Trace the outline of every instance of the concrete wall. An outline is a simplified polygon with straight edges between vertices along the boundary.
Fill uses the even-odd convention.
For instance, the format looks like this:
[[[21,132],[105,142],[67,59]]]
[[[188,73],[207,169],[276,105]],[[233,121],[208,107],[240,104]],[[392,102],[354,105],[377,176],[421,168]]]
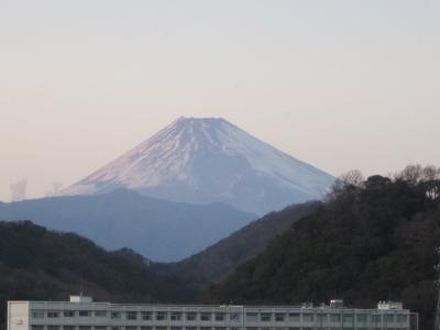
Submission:
[[[29,330],[29,319],[30,315],[29,310],[29,302],[21,301],[9,301],[7,308],[7,330]]]

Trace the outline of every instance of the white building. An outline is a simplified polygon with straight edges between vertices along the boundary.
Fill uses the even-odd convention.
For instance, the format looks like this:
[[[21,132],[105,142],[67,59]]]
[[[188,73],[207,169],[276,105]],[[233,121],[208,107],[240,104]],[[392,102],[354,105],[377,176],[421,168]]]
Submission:
[[[154,305],[132,304],[115,304],[104,302],[93,302],[90,297],[78,296],[71,296],[69,301],[8,301],[7,330],[315,330],[319,329],[332,330],[418,330],[417,325],[418,321],[417,314],[402,308],[402,304],[379,303],[378,309],[356,309],[343,307],[341,301],[333,301],[330,305],[315,307],[309,305],[296,307],[292,306],[246,306],[224,305],[217,306],[203,305]]]

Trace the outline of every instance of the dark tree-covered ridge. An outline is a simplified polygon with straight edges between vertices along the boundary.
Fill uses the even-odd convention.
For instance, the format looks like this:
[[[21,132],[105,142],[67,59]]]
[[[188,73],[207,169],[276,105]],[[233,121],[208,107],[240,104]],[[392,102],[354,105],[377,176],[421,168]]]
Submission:
[[[25,300],[29,299],[42,300],[66,300],[69,294],[83,292],[91,295],[100,300],[110,301],[151,302],[173,302],[185,300],[189,295],[185,288],[185,284],[175,277],[160,275],[154,272],[148,260],[128,249],[109,252],[97,246],[92,242],[75,234],[54,232],[33,224],[29,221],[19,222],[0,222],[0,329],[4,329],[6,322],[6,300]]]
[[[336,297],[344,299],[348,304],[363,307],[374,307],[378,300],[402,300],[405,306],[421,314],[421,329],[432,328],[433,314],[437,293],[434,285],[437,275],[434,268],[438,258],[435,250],[440,244],[440,171],[433,167],[410,166],[392,178],[376,175],[364,180],[359,172],[350,172],[338,181],[324,203],[312,214],[294,223],[290,229],[278,239],[274,240],[262,254],[238,267],[236,271],[221,283],[210,288],[204,297],[209,302],[260,303],[287,304],[309,301],[320,303]]]

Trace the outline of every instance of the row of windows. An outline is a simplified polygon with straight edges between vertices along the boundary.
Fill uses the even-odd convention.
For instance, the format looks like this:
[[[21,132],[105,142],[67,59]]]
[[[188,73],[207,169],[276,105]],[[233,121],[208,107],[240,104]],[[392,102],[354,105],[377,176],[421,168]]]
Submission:
[[[81,310],[77,311],[70,311],[48,311],[47,314],[43,311],[32,311],[32,317],[36,319],[50,318],[69,317],[74,317],[78,315],[80,317],[106,317],[110,316],[111,319],[142,320],[155,320],[162,321],[166,320],[177,321],[183,320],[192,321],[224,321],[228,320],[233,321],[240,321],[241,317],[240,313],[227,313],[219,312],[215,313],[205,312],[200,313],[194,312],[167,312],[163,311],[151,312],[142,312],[130,311],[126,312],[112,311],[109,312],[100,310],[96,311]],[[374,323],[387,323],[398,322],[403,323],[408,321],[408,315],[404,314],[379,314],[375,315],[363,314],[327,314],[323,313],[319,314],[305,313],[256,313],[248,312],[246,315],[246,321],[257,321],[268,322],[272,321],[281,322],[289,321],[298,322],[312,322],[316,321],[325,322],[342,322],[347,323],[354,322],[355,317],[357,322],[367,322],[370,320]]]
[[[356,319],[357,322],[367,322],[370,320],[375,323],[388,322],[388,323],[395,322],[407,322],[409,316],[405,314],[385,314],[383,315],[379,314],[375,315],[365,314],[330,314],[322,313],[318,314],[304,313],[303,314],[297,313],[290,313],[287,315],[283,313],[276,313],[273,315],[270,313],[246,313],[246,321],[270,321],[274,320],[278,322],[290,321],[297,322],[301,321],[306,322],[312,322],[316,321],[325,322],[340,322],[342,321],[348,323],[352,322]]]
[[[47,313],[43,311],[33,311],[32,313],[32,317],[37,319],[41,318],[45,318],[46,315],[47,317],[48,318],[57,318],[61,316],[62,315],[65,317],[74,317],[77,315],[83,317],[88,317],[92,316],[92,312],[87,310],[81,310],[79,311],[66,311],[62,312],[58,311],[48,311]],[[93,315],[97,317],[105,317],[107,316],[107,312],[105,311],[95,311]]]
[[[243,330],[240,328],[214,327],[174,327],[158,326],[154,327],[150,326],[139,326],[141,327],[133,326],[78,326],[66,325],[62,326],[54,325],[50,325],[46,326],[42,325],[32,325],[31,330]],[[273,330],[269,328],[249,328],[249,327],[245,330]],[[275,330],[288,330],[287,328],[285,329],[272,329]]]
[[[31,330],[242,330],[242,328],[211,327],[167,327],[159,326],[155,327],[143,326],[139,327],[133,326],[126,326],[122,327],[118,326],[113,326],[109,327],[105,326],[60,326],[48,325],[50,326],[36,325],[32,325]],[[278,328],[268,328],[246,327],[245,330],[336,330],[368,330],[364,327],[344,327],[341,329],[341,327],[300,327]],[[371,330],[409,330],[405,327],[400,328],[388,327],[376,327]],[[369,330],[372,328],[367,328]]]
[[[185,319],[189,321],[209,321],[213,320],[218,321],[224,321],[228,320],[233,321],[240,321],[241,318],[239,313],[214,313],[214,314],[206,312],[199,313],[195,312],[187,312],[184,316],[182,312],[163,312],[159,311],[154,313],[152,312],[137,312],[133,311],[125,312],[113,311],[109,312],[105,311],[91,311],[82,310],[78,311],[48,311],[47,313],[43,311],[33,311],[31,316],[35,319],[54,318],[58,318],[63,316],[67,318],[76,316],[83,317],[107,317],[110,315],[110,319],[121,319],[123,318],[127,320],[153,320],[153,315],[155,320],[168,320],[177,321]]]

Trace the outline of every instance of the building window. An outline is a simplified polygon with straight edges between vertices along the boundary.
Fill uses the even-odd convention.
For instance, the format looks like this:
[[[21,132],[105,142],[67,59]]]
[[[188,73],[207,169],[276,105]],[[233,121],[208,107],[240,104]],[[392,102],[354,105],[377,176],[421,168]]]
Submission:
[[[65,316],[63,317],[75,317],[75,311],[64,311],[63,315]]]
[[[356,317],[357,322],[366,322],[367,320],[367,314],[357,314]]]
[[[126,319],[129,320],[137,320],[137,312],[133,311],[128,311],[130,312],[126,312]]]
[[[307,314],[303,314],[303,321],[306,322],[313,322],[314,318],[314,315],[309,313],[305,313]]]
[[[108,328],[105,326],[94,326],[94,330],[105,330]]]
[[[32,325],[31,328],[31,330],[44,330],[44,326],[42,325]]]
[[[185,330],[197,330],[197,327],[185,327]]]
[[[246,330],[258,330],[258,328],[256,327],[246,327]]]
[[[271,321],[272,316],[271,313],[261,313],[260,317],[261,319],[261,321],[266,322]]]
[[[141,330],[152,330],[152,327],[150,326],[141,326]]]
[[[225,313],[215,313],[215,320],[218,321],[224,321],[225,319]]]
[[[180,321],[182,317],[182,313],[180,312],[172,312],[171,315],[171,320],[176,321]]]
[[[79,330],[91,330],[91,326],[79,326]]]
[[[345,314],[343,317],[344,322],[351,323],[353,323],[353,315],[349,314]]]
[[[177,327],[173,326],[175,327],[171,327],[171,330],[182,330],[182,327]]]
[[[152,312],[141,312],[141,316],[142,320],[151,320],[152,318]]]
[[[279,322],[283,322],[285,319],[285,314],[281,313],[275,313],[275,321]]]
[[[320,323],[324,323],[328,322],[328,315],[326,314],[319,314],[318,313],[317,318]]]
[[[246,320],[249,321],[258,321],[258,313],[252,313],[248,312],[250,313],[246,313]]]
[[[402,323],[407,322],[408,318],[408,316],[403,314],[399,314],[401,315],[397,315],[397,322]]]
[[[59,312],[54,311],[51,311],[47,312],[47,317],[50,318],[58,318],[59,316]]]
[[[372,318],[373,323],[381,323],[381,315],[373,315]]]
[[[44,311],[33,311],[32,314],[32,318],[37,319],[44,319],[45,314]]]
[[[156,312],[156,320],[166,320],[167,318],[167,312]]]
[[[226,330],[226,327],[216,327],[213,329],[218,330]],[[253,330],[258,330],[256,329],[255,329]],[[248,327],[247,329],[249,329]]]
[[[341,322],[341,316],[338,314],[331,314],[330,318],[331,320],[331,322]]]
[[[60,326],[54,325],[50,325],[46,328],[49,330],[60,330]]]
[[[113,326],[112,325],[111,330],[120,330],[120,327],[118,326]]]
[[[80,310],[78,314],[79,314],[80,317],[87,317],[91,316],[91,311],[85,310]]]
[[[167,327],[163,326],[158,326],[157,325],[156,330],[167,330]]]
[[[135,326],[127,326],[126,325],[125,330],[137,330],[137,327]]]
[[[210,321],[211,319],[211,313],[209,313],[203,312],[205,313],[201,313],[200,319],[202,320],[200,321]]]
[[[240,321],[240,314],[238,313],[230,313],[230,320],[233,321]]]
[[[63,330],[75,330],[75,326],[72,326],[68,325],[70,326],[63,326]]]
[[[121,317],[121,313],[119,312],[114,311],[112,312],[111,313],[111,319],[120,319]],[[113,328],[112,330],[114,330]]]
[[[107,311],[95,311],[95,313],[94,313],[96,317],[107,317]]]
[[[186,320],[191,321],[195,321],[197,317],[197,313],[193,312],[190,312],[186,313]]]
[[[300,320],[300,314],[298,313],[289,313],[289,320],[295,322],[299,322]]]

